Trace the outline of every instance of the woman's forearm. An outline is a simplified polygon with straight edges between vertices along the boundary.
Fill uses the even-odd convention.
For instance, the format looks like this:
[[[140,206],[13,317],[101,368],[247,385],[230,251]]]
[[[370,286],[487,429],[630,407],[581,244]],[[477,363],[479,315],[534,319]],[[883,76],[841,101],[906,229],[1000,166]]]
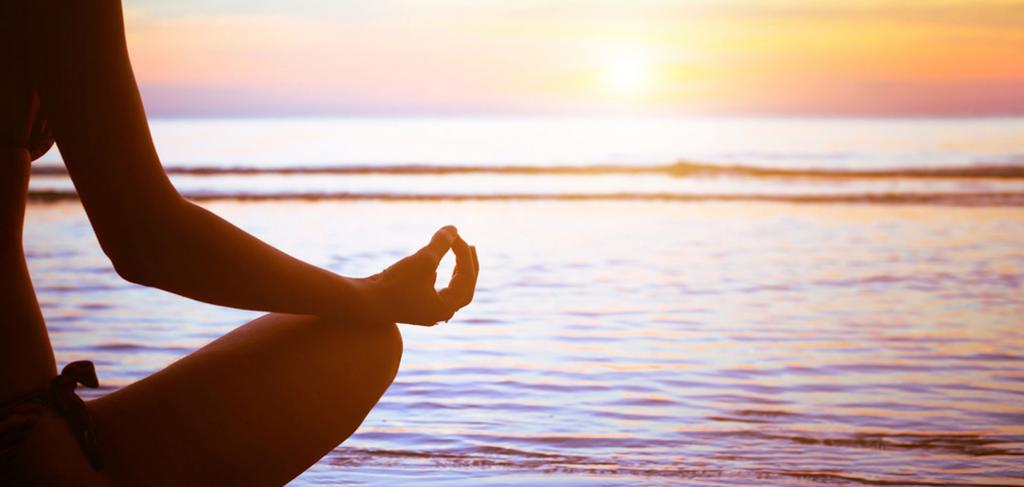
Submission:
[[[161,212],[161,222],[156,231],[146,232],[145,241],[139,241],[133,247],[144,251],[133,251],[112,258],[119,273],[130,281],[158,288],[207,303],[252,310],[371,320],[376,316],[368,299],[369,288],[363,280],[341,276],[285,254],[210,212],[185,200]]]

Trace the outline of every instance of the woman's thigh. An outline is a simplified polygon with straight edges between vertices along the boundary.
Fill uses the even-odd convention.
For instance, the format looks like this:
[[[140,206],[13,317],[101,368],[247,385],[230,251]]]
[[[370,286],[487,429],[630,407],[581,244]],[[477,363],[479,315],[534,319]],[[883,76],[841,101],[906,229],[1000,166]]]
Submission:
[[[271,314],[252,321],[145,379],[89,403],[107,467],[106,474],[119,483],[144,484],[281,484],[301,473],[354,432],[391,383],[397,372],[402,352],[402,339],[395,324],[357,324],[334,322],[310,316]]]

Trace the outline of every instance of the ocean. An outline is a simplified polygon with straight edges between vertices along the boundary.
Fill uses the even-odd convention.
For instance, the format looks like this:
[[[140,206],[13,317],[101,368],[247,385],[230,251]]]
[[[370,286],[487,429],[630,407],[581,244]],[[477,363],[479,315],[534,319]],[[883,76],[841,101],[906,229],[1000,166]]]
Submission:
[[[403,327],[405,354],[397,380],[356,434],[295,480],[295,484],[660,485],[838,484],[901,485],[1024,485],[1024,119],[773,119],[424,118],[156,119],[150,123],[163,162],[180,192],[257,236],[305,260],[346,275],[371,274],[421,245],[437,227],[452,222],[479,251],[481,271],[476,301],[449,323],[433,328]],[[81,359],[95,360],[103,388],[88,393],[92,398],[138,380],[258,314],[211,306],[120,281],[101,251],[55,151],[34,165],[25,233],[26,253],[59,364]]]
[[[596,199],[861,201],[865,200],[962,203],[1004,201],[1018,206],[1024,191],[1024,118],[982,119],[769,119],[434,118],[175,120],[153,120],[152,130],[161,158],[182,193],[194,199]],[[54,153],[37,164],[31,190],[39,198],[70,197],[74,192]]]

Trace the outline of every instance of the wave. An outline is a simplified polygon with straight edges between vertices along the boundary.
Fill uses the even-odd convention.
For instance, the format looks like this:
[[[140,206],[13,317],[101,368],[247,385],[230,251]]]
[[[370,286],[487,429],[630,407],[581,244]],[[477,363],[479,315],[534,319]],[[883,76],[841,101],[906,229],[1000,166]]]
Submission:
[[[580,476],[584,478],[603,477],[621,479],[625,477],[639,477],[651,480],[673,481],[688,480],[692,481],[711,480],[717,482],[745,484],[771,482],[823,483],[829,484],[899,486],[936,486],[949,484],[946,478],[879,473],[861,474],[836,470],[764,465],[750,468],[724,468],[713,465],[687,465],[657,461],[649,458],[592,456],[583,454],[533,452],[499,446],[483,446],[437,450],[342,447],[331,452],[324,460],[332,467],[348,469],[373,466],[384,468],[419,467],[426,465],[433,469],[479,469],[516,472],[530,471],[542,475]],[[901,449],[946,452],[946,446],[953,446],[948,453],[965,453],[970,456],[1020,456],[1016,450],[975,450],[975,446],[1001,443],[997,440],[971,435],[912,435],[912,443],[893,442],[877,435],[873,439],[844,441],[806,437],[765,437],[771,440],[780,439],[806,445],[840,449],[863,447],[882,450]],[[956,485],[979,486],[1015,485],[984,482],[978,483],[960,480]]]
[[[191,200],[200,201],[232,200],[239,201],[349,201],[368,200],[391,201],[630,201],[695,202],[763,202],[831,204],[852,203],[871,204],[940,205],[963,206],[1024,206],[1024,192],[959,192],[937,193],[871,193],[849,194],[707,194],[685,193],[593,193],[513,194],[424,194],[335,192],[329,193],[286,192],[274,193],[223,193],[183,192],[183,196]],[[73,191],[51,190],[29,190],[29,199],[35,201],[78,200],[78,194]]]
[[[563,165],[541,166],[519,165],[492,166],[486,165],[365,165],[256,167],[248,166],[167,166],[166,173],[174,175],[211,176],[232,175],[311,175],[319,174],[342,175],[447,175],[470,174],[526,175],[605,175],[658,174],[676,177],[705,176],[731,176],[773,178],[883,179],[889,178],[938,179],[1024,179],[1024,164],[987,164],[924,168],[855,169],[825,168],[777,168],[749,165],[729,165],[689,162],[678,162],[664,165]],[[58,165],[41,165],[33,167],[33,174],[48,175],[66,175],[66,168]]]

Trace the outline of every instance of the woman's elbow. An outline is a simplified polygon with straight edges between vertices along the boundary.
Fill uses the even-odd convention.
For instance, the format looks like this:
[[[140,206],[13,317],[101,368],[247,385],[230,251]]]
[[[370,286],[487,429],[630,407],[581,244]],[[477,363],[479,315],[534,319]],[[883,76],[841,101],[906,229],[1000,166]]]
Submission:
[[[144,260],[142,256],[122,253],[107,252],[115,271],[122,279],[135,284],[151,287],[157,287],[159,279],[156,271],[149,265]]]
[[[108,239],[100,238],[101,248],[110,260],[114,270],[122,279],[135,284],[151,287],[159,287],[162,280],[162,273],[159,265],[162,249],[151,244],[139,235],[135,234],[130,238]]]
[[[173,264],[173,258],[177,258],[180,242],[174,236],[172,218],[165,214],[158,217],[140,218],[125,218],[119,221],[117,226],[107,226],[97,230],[101,248],[110,260],[116,273],[125,280],[140,285],[152,287],[161,287],[162,283],[175,273],[177,266]]]

